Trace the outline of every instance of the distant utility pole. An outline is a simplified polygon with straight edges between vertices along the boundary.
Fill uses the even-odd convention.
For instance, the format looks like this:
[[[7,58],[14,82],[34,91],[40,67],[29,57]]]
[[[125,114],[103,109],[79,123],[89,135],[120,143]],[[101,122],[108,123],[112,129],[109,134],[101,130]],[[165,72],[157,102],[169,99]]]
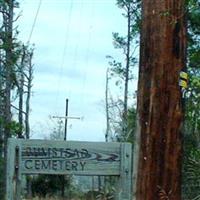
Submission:
[[[66,108],[65,119],[65,123],[64,136],[64,141],[66,141],[67,137],[67,123],[68,119],[67,121],[68,113],[68,104],[69,100],[67,98],[66,101]]]
[[[66,102],[65,116],[64,117],[60,116],[52,116],[51,118],[61,119],[65,119],[64,132],[64,141],[68,140],[67,139],[67,125],[68,119],[72,119],[81,120],[81,117],[69,117],[68,114],[68,108],[69,100],[67,97]],[[61,196],[64,197],[65,191],[65,175],[63,175],[62,178],[62,185],[61,192]]]
[[[107,68],[106,75],[106,86],[105,95],[105,99],[106,115],[106,130],[105,137],[105,141],[108,142],[109,135],[110,131],[110,124],[109,109],[108,95],[109,85],[109,68]]]
[[[69,101],[70,100],[66,99],[66,105],[65,116],[51,116],[51,118],[60,119],[65,119],[64,132],[64,141],[68,140],[67,139],[67,125],[68,119],[70,119],[81,120],[82,118],[83,117],[78,117],[74,116],[70,117],[68,115],[68,107]]]

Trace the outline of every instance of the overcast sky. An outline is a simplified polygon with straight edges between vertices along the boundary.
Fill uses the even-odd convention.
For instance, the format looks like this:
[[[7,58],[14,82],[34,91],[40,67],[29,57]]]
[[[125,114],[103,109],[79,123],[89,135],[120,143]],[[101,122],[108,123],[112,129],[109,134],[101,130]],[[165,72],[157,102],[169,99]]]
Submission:
[[[105,111],[103,102],[105,98],[105,82],[106,70],[109,65],[105,55],[112,55],[115,57],[120,57],[120,53],[112,47],[112,32],[126,33],[126,22],[121,13],[123,12],[116,5],[116,0],[42,0],[36,23],[31,38],[30,43],[35,43],[34,66],[33,95],[31,101],[31,129],[33,138],[41,138],[48,137],[56,121],[55,119],[49,119],[49,116],[65,116],[65,99],[69,98],[69,116],[73,116],[84,117],[84,120],[68,120],[68,140],[104,141],[105,128]],[[18,21],[21,41],[27,42],[29,38],[40,0],[20,0],[20,10],[22,10],[22,15]]]

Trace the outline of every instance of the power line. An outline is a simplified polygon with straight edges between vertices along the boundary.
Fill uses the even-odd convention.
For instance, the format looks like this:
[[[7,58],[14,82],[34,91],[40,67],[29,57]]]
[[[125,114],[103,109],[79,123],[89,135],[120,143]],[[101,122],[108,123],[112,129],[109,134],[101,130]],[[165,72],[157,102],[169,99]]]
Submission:
[[[42,2],[42,0],[40,0],[38,6],[37,10],[33,23],[30,34],[29,33],[28,42],[27,43],[31,42],[30,41],[35,27],[38,16]]]
[[[88,70],[89,60],[89,54],[90,54],[92,50],[91,48],[91,44],[93,33],[92,34],[93,30],[93,26],[95,19],[96,15],[95,11],[96,11],[93,3],[91,4],[90,15],[90,25],[88,34],[88,38],[86,47],[85,58],[85,63],[83,79],[82,89],[83,103],[84,104],[85,104],[85,100],[86,92],[85,93],[86,84],[88,76],[88,72],[87,68]]]
[[[65,60],[66,52],[68,43],[69,31],[69,27],[71,22],[71,18],[73,7],[73,0],[71,0],[69,9],[68,18],[66,29],[65,35],[65,39],[63,51],[61,61],[58,77],[57,85],[57,89],[55,97],[56,97],[55,102],[56,102],[55,105],[59,104],[57,103],[59,96],[61,82],[63,71],[64,64]]]

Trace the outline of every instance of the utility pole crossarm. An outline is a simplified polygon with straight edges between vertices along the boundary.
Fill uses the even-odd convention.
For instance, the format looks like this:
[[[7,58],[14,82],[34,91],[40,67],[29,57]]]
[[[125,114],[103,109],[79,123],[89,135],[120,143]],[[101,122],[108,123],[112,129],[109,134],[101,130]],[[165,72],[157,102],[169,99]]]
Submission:
[[[80,117],[72,116],[73,117],[67,116],[51,116],[51,118],[64,119],[75,119],[80,120],[84,117]]]
[[[68,116],[68,104],[69,100],[67,98],[66,101],[66,107],[65,116],[50,116],[50,118],[55,119],[63,120],[61,119],[65,120],[64,131],[64,141],[68,140],[67,139],[67,125],[68,119],[77,120],[81,120],[84,118],[82,117],[72,116]]]

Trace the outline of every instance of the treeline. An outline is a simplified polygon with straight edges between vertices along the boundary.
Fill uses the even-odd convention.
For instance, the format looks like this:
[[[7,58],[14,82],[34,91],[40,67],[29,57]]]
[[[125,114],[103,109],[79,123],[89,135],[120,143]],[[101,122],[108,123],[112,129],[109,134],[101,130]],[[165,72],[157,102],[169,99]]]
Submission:
[[[16,24],[17,21],[20,16],[16,14],[16,11],[19,7],[19,3],[15,0],[1,0],[0,3],[0,166],[1,170],[0,181],[0,199],[2,199],[5,193],[6,167],[6,161],[7,153],[6,151],[8,138],[12,137],[23,138],[29,138],[30,134],[29,116],[30,110],[30,104],[31,92],[33,76],[33,63],[32,65],[33,52],[34,50],[31,45],[22,41],[18,40],[18,28]]]
[[[19,17],[16,12],[19,7],[18,0],[0,0],[0,171],[2,172],[0,176],[0,199],[2,199],[5,193],[6,155],[7,140],[9,137],[26,138],[30,138],[30,129],[29,120],[31,92],[33,77],[33,64],[32,62],[34,49],[30,44],[18,40],[18,29],[16,22]],[[110,66],[107,72],[105,94],[107,127],[105,135],[106,141],[114,140],[117,141],[134,141],[134,134],[136,127],[136,93],[133,92],[131,84],[134,78],[134,67],[137,68],[138,64],[139,41],[141,17],[141,0],[116,0],[116,4],[123,12],[123,16],[126,20],[127,34],[122,36],[118,33],[113,33],[113,43],[115,48],[121,51],[121,59],[108,56]],[[186,0],[185,11],[184,16],[179,17],[186,17],[187,23],[188,42],[187,55],[187,72],[189,76],[189,82],[188,87],[183,94],[183,99],[185,106],[185,118],[183,126],[183,140],[184,144],[182,184],[183,188],[183,199],[194,198],[199,195],[200,187],[200,170],[199,166],[200,160],[200,19],[200,0]],[[116,96],[110,89],[114,84],[118,93]],[[162,13],[165,17],[170,17],[170,12]]]
[[[110,66],[107,72],[105,96],[106,108],[107,127],[105,135],[106,140],[125,141],[134,142],[134,135],[136,127],[136,99],[137,94],[133,90],[131,85],[134,78],[133,70],[138,67],[139,63],[139,44],[141,17],[141,0],[116,0],[117,6],[122,10],[123,14],[127,21],[127,35],[121,35],[118,33],[113,33],[113,43],[115,48],[122,51],[122,59],[120,60],[109,55],[108,57]],[[199,168],[200,158],[200,19],[200,0],[185,0],[185,9],[183,17],[187,22],[187,59],[186,63],[187,67],[185,70],[188,74],[189,79],[187,88],[183,91],[182,100],[184,104],[184,115],[185,115],[182,129],[183,141],[183,152],[182,187],[182,193],[183,199],[190,199],[195,198],[199,195],[200,187],[200,172]],[[113,83],[115,83],[116,91],[118,91],[118,95],[112,93],[110,89],[111,85],[113,88]],[[159,14],[170,19],[170,11]]]
[[[183,126],[183,134],[184,138],[183,143],[183,165],[182,186],[183,199],[191,199],[199,197],[200,185],[200,168],[198,167],[200,162],[200,20],[200,0],[186,0],[187,7],[186,11],[187,15],[188,42],[187,55],[187,69],[189,77],[189,81],[187,90],[185,94],[185,120]]]

